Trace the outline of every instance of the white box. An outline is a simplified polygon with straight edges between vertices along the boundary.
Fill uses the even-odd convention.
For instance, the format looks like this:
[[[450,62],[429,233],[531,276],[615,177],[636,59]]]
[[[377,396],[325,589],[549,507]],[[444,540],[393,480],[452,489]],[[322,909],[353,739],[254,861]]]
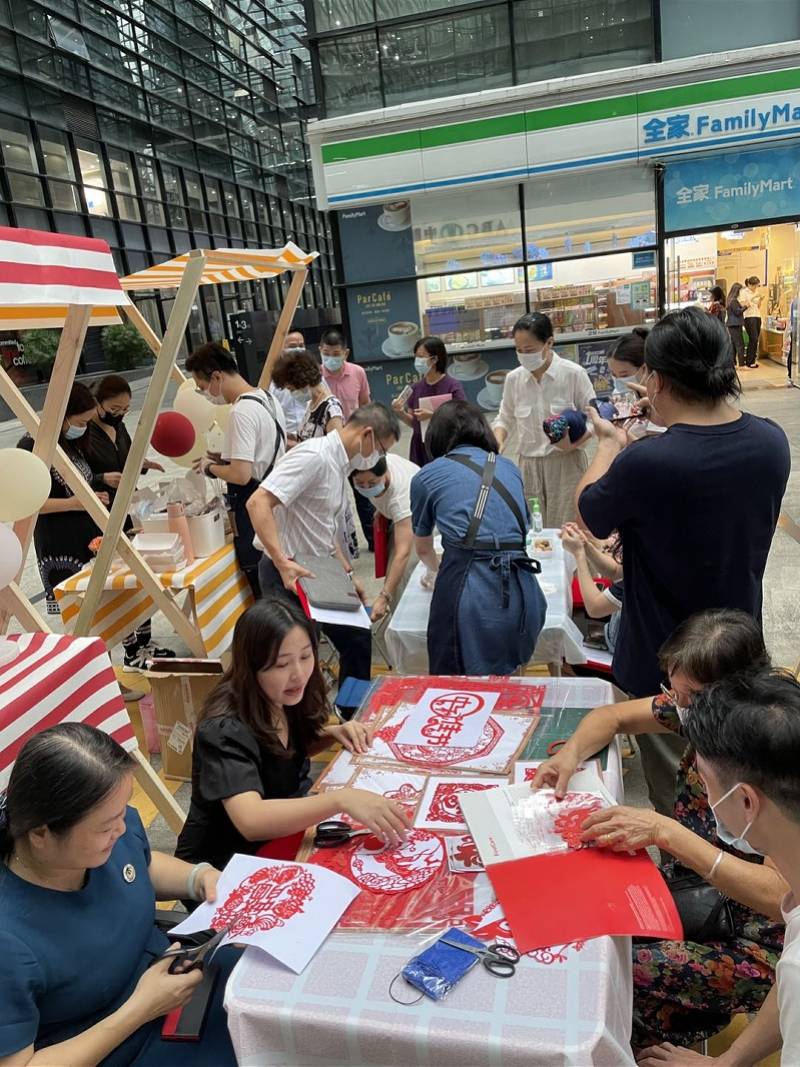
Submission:
[[[204,558],[212,555],[225,545],[224,514],[218,509],[214,511],[198,516],[191,516],[187,517],[188,526],[194,554],[198,558]]]

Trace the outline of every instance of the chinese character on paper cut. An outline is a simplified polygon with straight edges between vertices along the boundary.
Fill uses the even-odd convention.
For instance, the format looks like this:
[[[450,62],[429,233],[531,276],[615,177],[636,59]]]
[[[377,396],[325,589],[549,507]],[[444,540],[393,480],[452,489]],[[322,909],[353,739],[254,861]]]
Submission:
[[[692,136],[689,129],[690,115],[684,113],[682,114],[672,115],[667,117],[667,139],[678,139],[683,137]]]
[[[682,205],[688,204],[693,202],[693,189],[686,187],[682,187],[676,191],[676,200],[677,204]]]
[[[698,185],[695,185],[692,190],[693,194],[693,200],[696,202],[707,200],[709,197],[710,186],[707,184],[702,184]]]
[[[645,134],[645,143],[651,143],[665,140],[665,136],[666,122],[657,118],[653,118],[643,125],[643,129]]]

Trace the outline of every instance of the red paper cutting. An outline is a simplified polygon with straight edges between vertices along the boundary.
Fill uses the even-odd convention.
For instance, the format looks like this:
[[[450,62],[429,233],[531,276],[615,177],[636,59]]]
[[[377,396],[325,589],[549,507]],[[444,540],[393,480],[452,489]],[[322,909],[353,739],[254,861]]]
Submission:
[[[627,935],[674,940],[683,939],[682,927],[673,899],[659,870],[644,851],[631,855],[595,848],[538,856],[491,865],[486,868],[511,929],[518,950],[524,953],[552,946],[606,935],[617,936]]]
[[[402,850],[386,849],[381,842],[371,836],[363,840],[350,857],[350,878],[362,888],[387,893],[406,892],[430,881],[441,868],[445,858],[444,842],[437,835],[419,830],[411,830],[407,832],[405,844]]]
[[[420,700],[428,688],[451,688],[455,686],[475,693],[490,692],[500,692],[494,711],[538,711],[543,707],[546,693],[546,686],[515,684],[503,677],[481,679],[446,676],[408,676],[383,679],[369,697],[364,718],[371,719],[384,710],[401,702],[414,704]]]
[[[464,819],[459,802],[459,795],[466,792],[475,792],[482,791],[496,787],[496,783],[491,782],[483,783],[451,783],[439,783],[435,789],[425,819],[431,822],[450,822],[454,824],[463,825]]]
[[[473,866],[483,870],[483,865],[480,859],[477,848],[472,837],[465,834],[452,855],[465,866]]]
[[[303,911],[303,906],[313,893],[316,883],[313,875],[299,866],[269,866],[258,871],[246,879],[241,884],[216,911],[211,924],[213,929],[219,929],[232,923],[231,935],[251,935],[284,926],[292,918]]]

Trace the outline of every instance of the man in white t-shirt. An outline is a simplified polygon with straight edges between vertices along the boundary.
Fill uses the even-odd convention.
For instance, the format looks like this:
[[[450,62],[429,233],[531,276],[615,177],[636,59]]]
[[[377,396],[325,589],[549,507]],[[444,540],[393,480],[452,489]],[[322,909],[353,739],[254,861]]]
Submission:
[[[354,490],[369,500],[378,512],[391,522],[392,549],[382,589],[373,602],[371,615],[373,622],[379,621],[393,608],[402,589],[406,571],[413,547],[413,534],[411,522],[410,487],[411,480],[419,469],[417,465],[394,453],[383,456],[371,470],[353,472],[352,481]]]
[[[641,1067],[690,1067],[695,1064],[714,1063],[731,1067],[754,1064],[781,1048],[781,1067],[800,1066],[800,824],[800,683],[788,673],[766,668],[759,671],[732,676],[695,696],[683,727],[687,740],[696,753],[697,762],[716,821],[720,840],[739,851],[761,856],[784,877],[790,888],[781,908],[786,926],[783,951],[777,966],[776,982],[754,1020],[720,1058],[706,1057],[668,1044],[648,1049],[638,1061]],[[705,879],[713,885],[717,870],[728,861],[728,853],[721,849]],[[705,980],[697,974],[690,981]],[[703,998],[700,989],[694,999]]]
[[[271,382],[269,389],[270,394],[277,399],[284,413],[286,432],[290,444],[293,442],[302,423],[306,412],[306,404],[295,399],[291,390],[279,388]],[[287,334],[282,352],[283,357],[305,351],[305,342],[303,333],[299,330],[293,328]]]
[[[199,347],[187,358],[186,367],[198,387],[214,405],[232,404],[221,454],[210,454],[196,462],[195,469],[210,477],[222,479],[227,485],[227,501],[234,529],[234,545],[238,561],[247,577],[255,596],[259,597],[258,568],[262,552],[253,545],[254,533],[246,506],[248,499],[286,450],[286,432],[283,412],[279,403],[262,389],[252,387],[239,372],[234,356],[219,344],[209,343]]]

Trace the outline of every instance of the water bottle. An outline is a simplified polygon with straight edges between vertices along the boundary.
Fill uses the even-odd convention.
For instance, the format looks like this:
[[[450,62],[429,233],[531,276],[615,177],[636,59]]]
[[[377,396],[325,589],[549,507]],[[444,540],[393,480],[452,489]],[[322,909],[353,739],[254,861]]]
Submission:
[[[543,519],[540,508],[539,497],[531,497],[529,502],[531,514],[532,528],[533,535],[540,535],[543,531]]]

